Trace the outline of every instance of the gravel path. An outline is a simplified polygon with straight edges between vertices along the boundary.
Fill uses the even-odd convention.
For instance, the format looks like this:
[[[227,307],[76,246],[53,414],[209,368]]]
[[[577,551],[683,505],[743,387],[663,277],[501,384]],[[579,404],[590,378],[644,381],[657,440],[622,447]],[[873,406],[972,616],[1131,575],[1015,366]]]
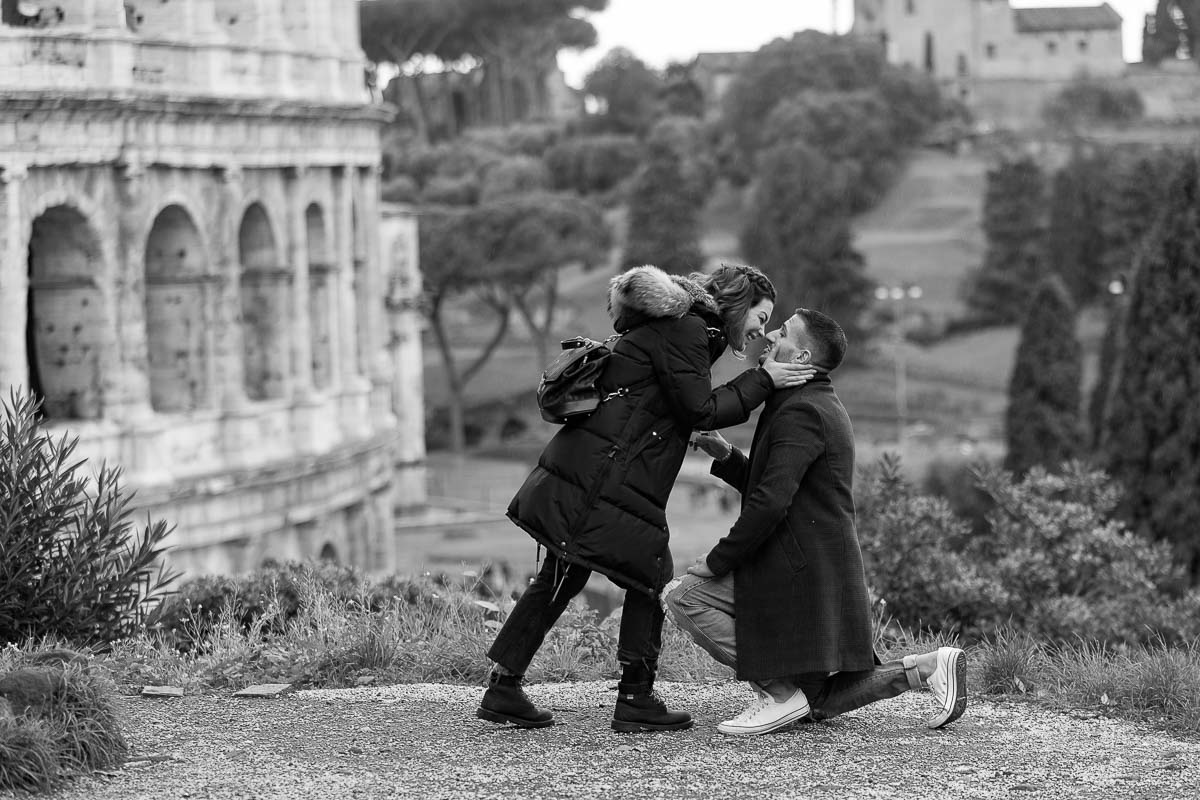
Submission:
[[[717,733],[715,724],[741,710],[751,697],[741,684],[661,684],[661,692],[673,705],[691,710],[698,723],[688,732],[623,736],[608,730],[614,693],[611,682],[529,686],[531,697],[554,710],[558,725],[531,732],[487,723],[473,717],[482,687],[419,685],[297,692],[276,700],[244,700],[216,695],[160,700],[125,697],[133,754],[123,770],[78,781],[58,796],[67,800],[122,798],[562,798],[745,798],[750,797],[845,798],[1195,798],[1200,795],[1200,741],[1179,740],[1119,721],[1061,715],[1023,704],[973,700],[962,720],[940,731],[928,731],[921,722],[932,709],[928,693],[910,693],[822,724],[798,726],[766,737],[732,738]]]

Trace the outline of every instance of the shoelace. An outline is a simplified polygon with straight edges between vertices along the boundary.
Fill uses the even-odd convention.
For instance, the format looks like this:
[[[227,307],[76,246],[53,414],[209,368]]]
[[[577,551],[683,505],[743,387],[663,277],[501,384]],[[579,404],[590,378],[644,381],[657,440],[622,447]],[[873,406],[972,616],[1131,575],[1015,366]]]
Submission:
[[[774,701],[768,696],[763,695],[756,698],[747,709],[733,719],[734,722],[744,722],[755,716],[766,707]]]

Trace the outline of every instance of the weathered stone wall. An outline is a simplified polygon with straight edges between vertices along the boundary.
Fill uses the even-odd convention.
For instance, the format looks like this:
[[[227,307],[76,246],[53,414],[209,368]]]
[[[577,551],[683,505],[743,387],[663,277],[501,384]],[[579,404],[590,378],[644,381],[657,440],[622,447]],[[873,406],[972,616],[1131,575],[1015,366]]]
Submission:
[[[36,30],[0,28],[0,84],[0,391],[30,386],[44,396],[47,424],[80,437],[79,455],[122,465],[143,509],[176,523],[169,558],[191,572],[246,570],[266,557],[335,557],[378,570],[395,562],[393,507],[424,504],[419,452],[400,457],[397,430],[421,426],[420,395],[395,405],[392,390],[421,376],[419,340],[391,341],[394,327],[416,329],[418,280],[408,282],[396,311],[384,306],[391,287],[380,246],[379,129],[387,113],[364,103],[359,60],[353,91],[338,64],[358,54],[356,7],[350,0],[304,0],[282,25],[280,0],[176,0],[135,4],[137,20],[111,14],[108,0],[66,7],[62,25]],[[276,64],[275,83],[249,81],[222,94],[228,57],[240,53],[258,65]],[[142,65],[162,55],[177,77],[166,83],[137,79]],[[324,77],[298,81],[304,63]],[[413,251],[404,269],[417,270]]]

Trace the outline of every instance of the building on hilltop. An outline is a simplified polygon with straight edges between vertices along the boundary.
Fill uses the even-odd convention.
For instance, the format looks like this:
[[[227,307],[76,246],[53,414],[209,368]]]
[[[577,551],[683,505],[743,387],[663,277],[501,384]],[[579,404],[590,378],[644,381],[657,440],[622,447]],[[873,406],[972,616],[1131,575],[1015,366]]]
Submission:
[[[0,392],[26,386],[41,396],[47,425],[79,437],[79,455],[121,465],[140,511],[175,523],[168,559],[187,573],[232,573],[254,568],[265,558],[324,558],[385,569],[395,558],[394,506],[423,504],[420,394],[393,391],[420,384],[415,229],[412,216],[393,212],[385,223],[379,200],[380,128],[390,114],[368,101],[355,0],[285,0],[241,0],[67,0],[20,4],[4,1],[0,51]],[[385,224],[392,242],[385,260],[380,235]]]
[[[1122,44],[1122,17],[1107,3],[1087,7],[1013,8],[1007,0],[855,0],[854,34],[878,40],[891,64],[916,68],[936,77],[953,94],[984,116],[1011,122],[1038,109],[1039,87],[1058,85],[1081,76],[1105,79],[1120,76],[1125,72]]]

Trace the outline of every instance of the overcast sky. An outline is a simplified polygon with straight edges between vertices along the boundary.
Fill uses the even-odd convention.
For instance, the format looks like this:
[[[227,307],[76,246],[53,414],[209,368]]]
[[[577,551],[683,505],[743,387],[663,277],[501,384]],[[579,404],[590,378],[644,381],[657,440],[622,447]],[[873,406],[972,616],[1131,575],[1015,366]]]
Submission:
[[[765,0],[610,0],[607,10],[590,17],[599,34],[599,45],[583,53],[562,52],[558,58],[569,83],[578,87],[596,61],[615,46],[625,47],[652,66],[660,68],[670,61],[688,61],[700,51],[741,51],[754,50],[775,38],[811,28],[830,32],[834,25],[834,6],[838,7],[837,30],[846,32],[851,25],[853,0]],[[1143,16],[1154,9],[1157,0],[1108,0],[1124,18],[1125,57],[1127,61],[1140,61]],[[1012,0],[1015,7],[1062,6],[1096,6],[1099,0]]]

